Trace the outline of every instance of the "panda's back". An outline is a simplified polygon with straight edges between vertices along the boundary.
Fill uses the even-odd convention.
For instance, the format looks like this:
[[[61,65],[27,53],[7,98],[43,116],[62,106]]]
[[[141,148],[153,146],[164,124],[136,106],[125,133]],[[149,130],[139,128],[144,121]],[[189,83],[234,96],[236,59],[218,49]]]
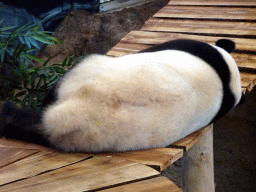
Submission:
[[[208,71],[208,76],[200,73],[207,73],[208,67],[200,69],[196,65],[202,64],[192,56],[184,54],[181,61],[180,53],[175,51],[167,51],[154,54],[142,55],[147,53],[131,55],[117,58],[95,55],[83,61],[79,64],[63,78],[57,91],[58,95],[58,101],[47,109],[44,114],[43,122],[46,128],[46,133],[50,135],[50,140],[57,146],[64,147],[68,150],[94,151],[113,150],[118,151],[141,148],[165,146],[179,139],[184,136],[182,133],[183,129],[189,127],[191,133],[196,127],[205,125],[211,121],[220,105],[220,101],[212,99],[217,93],[221,98],[221,93],[216,92],[217,87],[211,84],[212,80],[204,82],[202,77],[200,82],[195,83],[195,75],[216,78],[218,82],[218,77],[213,70]],[[210,90],[199,90],[207,84],[210,89],[215,91],[213,96]],[[169,56],[174,59],[169,61],[165,58]],[[205,118],[205,110],[210,111]],[[60,141],[67,142],[70,136],[69,145]],[[178,66],[179,63],[184,63],[184,66]],[[198,118],[205,119],[198,122]],[[185,63],[186,59],[191,63]]]

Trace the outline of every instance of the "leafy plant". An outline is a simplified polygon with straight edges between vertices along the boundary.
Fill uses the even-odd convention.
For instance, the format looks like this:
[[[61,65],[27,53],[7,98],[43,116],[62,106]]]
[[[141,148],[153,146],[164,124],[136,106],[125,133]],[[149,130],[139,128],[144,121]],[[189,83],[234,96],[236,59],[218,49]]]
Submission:
[[[43,99],[50,86],[56,82],[72,65],[72,57],[63,59],[65,60],[60,64],[48,65],[51,58],[46,61],[44,61],[30,54],[33,51],[39,48],[38,42],[48,44],[61,43],[61,41],[47,34],[48,32],[38,30],[41,25],[31,25],[27,24],[10,32],[10,30],[16,27],[0,27],[0,56],[1,60],[0,71],[0,100],[10,99],[21,106],[27,106],[39,109]],[[32,59],[43,64],[42,67],[31,67],[33,64]],[[0,24],[3,22],[0,19]]]

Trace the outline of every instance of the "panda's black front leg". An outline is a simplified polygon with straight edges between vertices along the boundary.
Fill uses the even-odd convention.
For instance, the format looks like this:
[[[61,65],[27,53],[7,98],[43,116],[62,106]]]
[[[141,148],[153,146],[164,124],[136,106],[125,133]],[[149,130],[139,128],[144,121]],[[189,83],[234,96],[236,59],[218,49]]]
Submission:
[[[0,135],[5,137],[8,138],[17,139],[25,141],[32,143],[40,144],[45,146],[49,146],[47,141],[44,137],[42,133],[42,128],[41,124],[42,112],[29,108],[18,108],[10,101],[0,101]]]

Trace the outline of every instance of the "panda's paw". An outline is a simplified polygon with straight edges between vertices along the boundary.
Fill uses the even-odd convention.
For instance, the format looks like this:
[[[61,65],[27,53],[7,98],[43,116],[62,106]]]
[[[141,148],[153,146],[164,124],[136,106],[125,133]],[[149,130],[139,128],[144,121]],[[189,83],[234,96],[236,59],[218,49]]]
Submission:
[[[9,125],[7,124],[11,123],[15,110],[16,112],[16,107],[14,103],[10,101],[0,101],[0,135],[2,135],[3,130],[4,126]]]

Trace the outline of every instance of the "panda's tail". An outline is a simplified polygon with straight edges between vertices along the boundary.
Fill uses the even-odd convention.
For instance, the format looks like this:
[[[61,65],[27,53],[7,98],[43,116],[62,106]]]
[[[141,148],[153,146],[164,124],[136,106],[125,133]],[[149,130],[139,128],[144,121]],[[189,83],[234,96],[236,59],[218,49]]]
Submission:
[[[13,102],[9,101],[0,101],[0,137],[3,136],[7,138],[22,140],[30,143],[34,143],[46,146],[50,146],[47,140],[43,135],[43,130],[41,124],[42,113],[39,111],[29,108],[17,108]]]

